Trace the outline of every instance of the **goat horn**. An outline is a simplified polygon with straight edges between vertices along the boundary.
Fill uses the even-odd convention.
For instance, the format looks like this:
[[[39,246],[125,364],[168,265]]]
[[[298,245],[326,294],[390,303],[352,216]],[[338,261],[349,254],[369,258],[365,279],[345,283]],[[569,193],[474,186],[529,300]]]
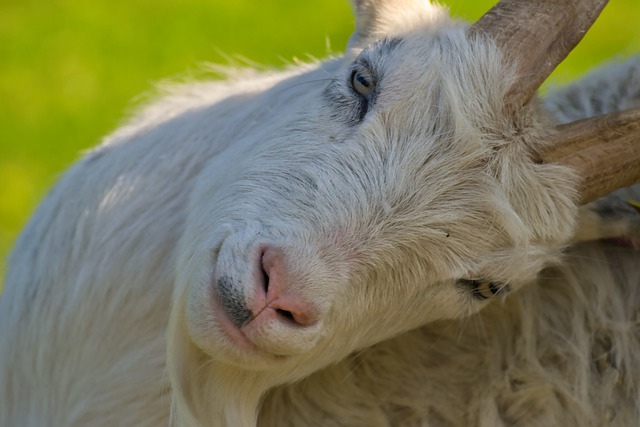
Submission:
[[[580,41],[606,5],[609,0],[502,0],[470,27],[468,34],[472,36],[484,36],[492,38],[507,60],[515,62],[518,79],[507,96],[508,105],[517,109],[527,103],[533,96],[541,85],[556,67]]]
[[[581,203],[585,204],[621,188],[640,182],[640,108],[638,108],[589,118],[557,126],[557,133],[553,136],[550,144],[539,156],[540,162],[563,164],[575,170],[581,178]]]

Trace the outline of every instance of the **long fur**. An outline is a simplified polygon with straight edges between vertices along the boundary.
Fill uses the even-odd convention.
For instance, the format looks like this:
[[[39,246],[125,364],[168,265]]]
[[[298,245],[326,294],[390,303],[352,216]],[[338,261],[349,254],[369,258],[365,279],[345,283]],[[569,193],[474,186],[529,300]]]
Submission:
[[[554,124],[633,105],[640,101],[637,58],[605,69],[513,115],[502,111],[503,100],[516,76],[489,40],[467,38],[464,25],[450,21],[443,9],[415,0],[355,1],[358,26],[344,57],[272,73],[246,73],[224,82],[196,83],[175,88],[165,97],[147,107],[70,170],[42,204],[20,238],[9,261],[6,290],[0,302],[0,425],[8,427],[105,425],[204,427],[295,426],[433,426],[632,425],[640,415],[637,386],[640,362],[637,322],[640,284],[639,254],[596,242],[570,246],[582,213],[576,206],[576,178],[564,167],[532,163],[530,153],[543,146]],[[223,273],[233,279],[234,293],[251,298],[255,253],[265,242],[284,251],[296,296],[312,303],[320,317],[314,327],[291,329],[268,325],[253,339],[264,352],[242,351],[224,332],[211,284]],[[356,62],[375,75],[375,93],[366,110],[348,82]],[[482,301],[461,284],[488,278],[504,287],[496,297]]]

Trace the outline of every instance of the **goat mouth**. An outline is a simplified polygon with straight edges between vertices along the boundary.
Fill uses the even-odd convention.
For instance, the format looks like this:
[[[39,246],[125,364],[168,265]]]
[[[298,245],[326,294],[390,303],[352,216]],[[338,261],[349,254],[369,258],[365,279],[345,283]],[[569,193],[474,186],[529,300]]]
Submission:
[[[218,293],[214,287],[211,298],[211,308],[215,314],[215,318],[217,329],[226,340],[228,349],[231,349],[234,356],[239,356],[243,359],[248,358],[247,361],[252,360],[256,357],[263,360],[281,361],[289,356],[275,354],[262,349],[251,340],[242,330],[242,326],[250,320],[241,325],[237,323],[237,319],[232,318],[223,305]]]
[[[228,296],[221,295],[216,279],[213,279],[211,287],[211,293],[210,297],[211,309],[215,316],[217,327],[222,333],[223,336],[229,340],[233,347],[250,352],[260,351],[251,341],[242,331],[241,328],[247,321],[247,316],[243,314],[237,309],[239,304],[233,304],[233,299]]]
[[[241,330],[239,325],[231,318],[221,301],[214,295],[213,300],[214,310],[219,327],[222,332],[231,342],[233,346],[244,351],[253,352],[259,351],[258,349]]]

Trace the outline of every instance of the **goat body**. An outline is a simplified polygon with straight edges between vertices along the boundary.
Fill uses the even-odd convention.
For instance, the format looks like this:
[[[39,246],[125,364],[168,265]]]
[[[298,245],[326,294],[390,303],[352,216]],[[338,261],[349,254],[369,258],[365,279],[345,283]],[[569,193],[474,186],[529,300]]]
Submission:
[[[476,426],[631,425],[640,420],[639,377],[640,255],[633,251],[595,241],[570,245],[574,241],[640,234],[637,218],[619,206],[620,194],[578,209],[576,176],[565,166],[532,162],[531,153],[543,148],[556,122],[566,122],[640,105],[640,62],[637,58],[602,70],[540,102],[534,99],[513,115],[501,108],[517,72],[488,40],[467,37],[465,26],[452,22],[441,8],[409,0],[355,2],[359,26],[344,57],[273,73],[243,72],[224,82],[202,82],[177,87],[141,112],[70,169],[45,200],[21,236],[10,259],[5,292],[0,302],[0,426],[55,426],[182,426]]]

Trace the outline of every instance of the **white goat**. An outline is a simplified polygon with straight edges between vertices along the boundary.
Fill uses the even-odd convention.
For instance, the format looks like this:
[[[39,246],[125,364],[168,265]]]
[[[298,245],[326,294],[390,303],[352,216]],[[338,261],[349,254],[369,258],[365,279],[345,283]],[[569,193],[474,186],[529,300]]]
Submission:
[[[540,103],[533,95],[540,84],[584,33],[605,2],[503,1],[471,28],[451,21],[442,9],[419,0],[354,0],[358,26],[344,57],[272,74],[245,74],[225,82],[195,83],[178,88],[142,112],[71,169],[49,195],[23,233],[11,257],[0,312],[0,426],[136,426],[225,427],[250,426],[546,426],[633,425],[640,418],[640,271],[637,252],[596,242],[569,246],[572,242],[614,237],[618,243],[636,243],[640,228],[636,212],[613,195],[581,208],[577,206],[638,180],[640,157],[637,110],[557,127],[549,112],[563,123],[640,104],[640,59],[598,73]]]

